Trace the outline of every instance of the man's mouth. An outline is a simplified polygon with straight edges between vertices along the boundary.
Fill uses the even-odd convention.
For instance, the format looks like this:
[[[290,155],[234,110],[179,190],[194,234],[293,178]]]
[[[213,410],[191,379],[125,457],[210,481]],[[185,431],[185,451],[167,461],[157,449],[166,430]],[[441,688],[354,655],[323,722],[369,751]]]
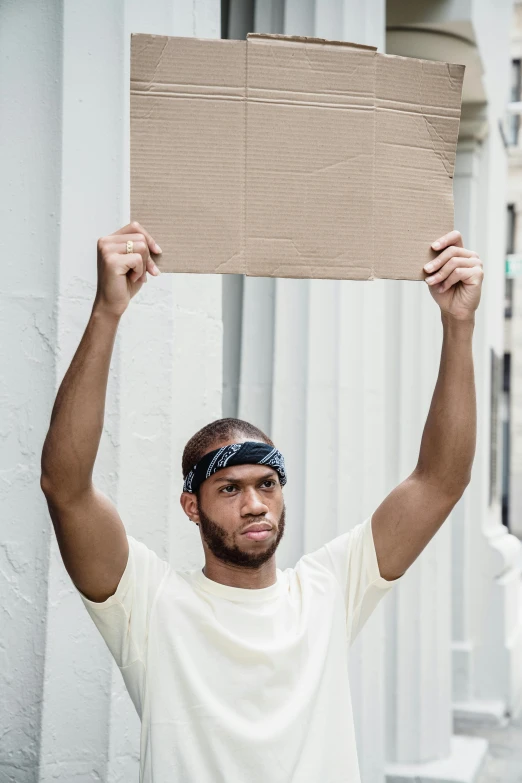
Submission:
[[[265,539],[269,536],[271,531],[266,529],[259,531],[247,531],[244,535],[250,539],[258,541],[261,541]]]
[[[265,540],[269,536],[271,532],[271,527],[266,523],[258,523],[250,526],[241,534],[252,540],[259,541]]]

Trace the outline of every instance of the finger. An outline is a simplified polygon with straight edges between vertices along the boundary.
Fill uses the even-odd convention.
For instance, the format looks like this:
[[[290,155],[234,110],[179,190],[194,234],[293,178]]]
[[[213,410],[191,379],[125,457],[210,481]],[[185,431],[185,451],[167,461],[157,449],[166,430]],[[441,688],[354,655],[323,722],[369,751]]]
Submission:
[[[122,235],[122,242],[114,243],[107,247],[110,251],[125,255],[127,252],[127,241],[133,241],[133,251],[141,253],[144,263],[144,268],[151,274],[156,276],[160,274],[160,271],[150,256],[148,244],[147,244],[142,234],[130,234],[126,235]]]
[[[155,276],[159,275],[161,273],[159,269],[155,263],[154,262],[150,255],[149,254],[146,266],[147,271],[151,274]]]
[[[141,253],[144,261],[144,269],[155,276],[160,275],[160,270],[154,262],[150,254],[148,245],[141,234],[129,235],[132,236],[137,237],[137,245],[134,245],[133,249]],[[121,252],[126,253],[126,239]]]
[[[128,240],[132,241],[134,245],[133,249],[139,251],[143,256],[147,271],[156,276],[160,274],[160,270],[154,262],[150,255],[149,246],[145,236],[139,233],[129,234],[121,235],[122,245],[118,245],[118,251],[116,252],[126,253],[126,244]]]
[[[453,230],[432,243],[431,247],[435,250],[441,250],[450,245],[455,245],[463,248],[463,243],[461,234],[458,230]]]
[[[430,276],[425,279],[428,285],[432,286],[441,282],[449,277],[453,270],[459,267],[471,267],[477,265],[477,258],[473,257],[463,257],[455,256],[450,258],[438,272]]]
[[[144,271],[143,266],[143,257],[138,253],[134,253],[130,254],[125,254],[125,263],[128,268],[126,272],[132,271],[128,278],[133,282],[136,282],[142,276]]]
[[[424,270],[431,273],[435,271],[445,264],[450,258],[455,257],[478,258],[478,254],[474,251],[463,248],[456,245],[451,245],[440,253],[436,258],[424,265]]]
[[[482,266],[474,266],[472,267],[460,267],[454,270],[450,276],[438,287],[437,292],[442,293],[447,290],[459,281],[463,282],[467,285],[478,285],[482,280],[484,274]]]
[[[160,247],[147,230],[136,221],[132,221],[130,224],[115,232],[115,234],[123,234],[140,233],[145,237],[151,251],[157,254],[162,253],[162,251]]]

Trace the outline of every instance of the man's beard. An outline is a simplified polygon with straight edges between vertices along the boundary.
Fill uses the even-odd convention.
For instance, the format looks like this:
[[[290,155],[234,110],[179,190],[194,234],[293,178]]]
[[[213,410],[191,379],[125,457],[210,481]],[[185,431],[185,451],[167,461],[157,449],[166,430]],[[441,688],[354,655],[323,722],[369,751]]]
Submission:
[[[226,563],[252,569],[258,568],[270,559],[274,554],[284,533],[285,523],[285,510],[284,506],[278,522],[277,534],[275,539],[268,549],[258,553],[244,551],[236,545],[230,547],[227,543],[228,534],[222,527],[207,516],[199,505],[200,528],[204,539],[210,550],[218,559]],[[259,522],[260,518],[252,518],[252,523]]]

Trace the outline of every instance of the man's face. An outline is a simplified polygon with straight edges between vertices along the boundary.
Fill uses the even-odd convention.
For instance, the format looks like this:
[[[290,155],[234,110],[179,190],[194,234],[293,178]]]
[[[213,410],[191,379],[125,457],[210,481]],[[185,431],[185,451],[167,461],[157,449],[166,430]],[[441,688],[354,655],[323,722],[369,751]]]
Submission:
[[[249,568],[257,568],[270,559],[275,552],[284,532],[285,512],[283,495],[277,472],[264,465],[237,465],[219,470],[200,485],[197,511],[188,514],[199,523],[203,539],[214,556],[226,563]]]

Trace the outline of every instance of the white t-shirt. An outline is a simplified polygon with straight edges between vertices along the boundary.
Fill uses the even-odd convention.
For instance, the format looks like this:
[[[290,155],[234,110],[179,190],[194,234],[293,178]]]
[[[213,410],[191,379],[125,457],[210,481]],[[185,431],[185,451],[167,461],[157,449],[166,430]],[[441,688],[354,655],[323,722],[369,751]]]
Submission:
[[[300,559],[295,568],[277,569],[277,583],[263,589],[246,589],[227,586],[208,579],[201,570],[176,571],[146,546],[128,535],[130,557],[115,594],[99,604],[79,594],[115,659],[141,720],[140,783],[360,783],[347,669],[348,647],[385,593],[394,583],[380,577],[370,519]]]

